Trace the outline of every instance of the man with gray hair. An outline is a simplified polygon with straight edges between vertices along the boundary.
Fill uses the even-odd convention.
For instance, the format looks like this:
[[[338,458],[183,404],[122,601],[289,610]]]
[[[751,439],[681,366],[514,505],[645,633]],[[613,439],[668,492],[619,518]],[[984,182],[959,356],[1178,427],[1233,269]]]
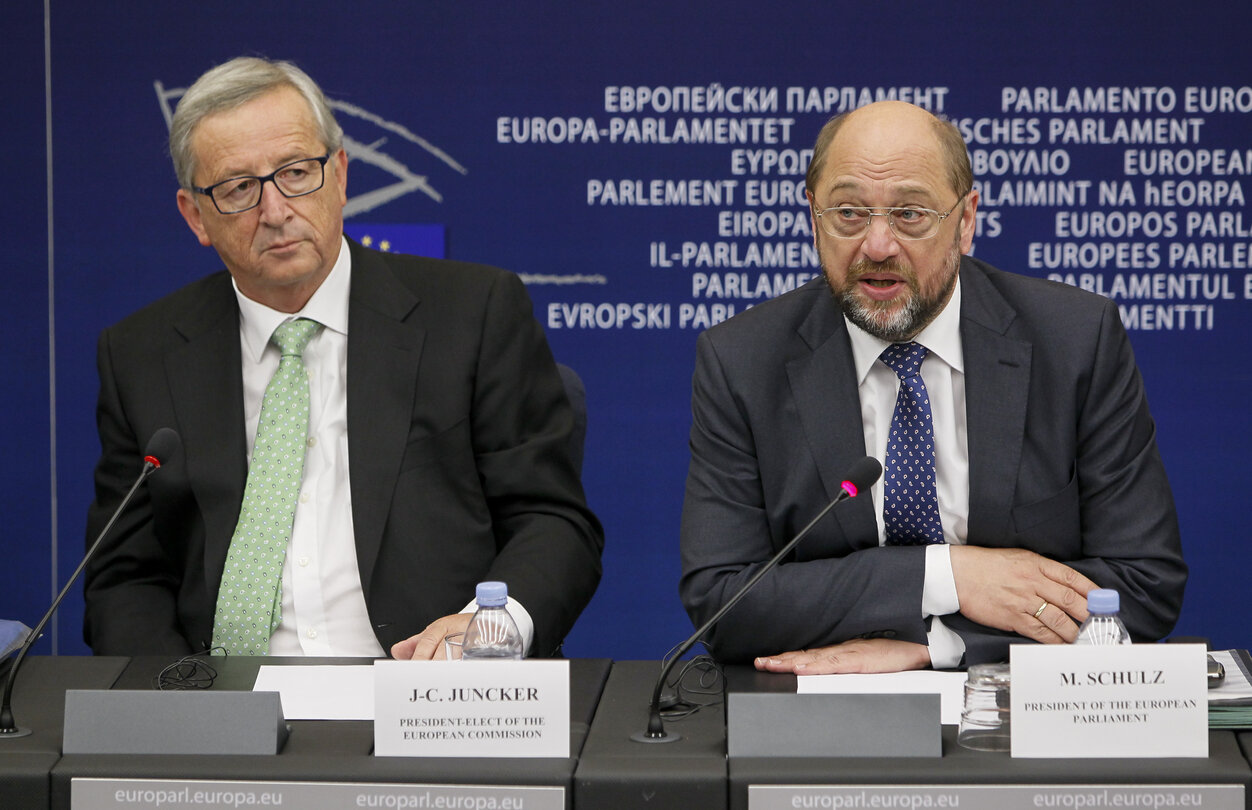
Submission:
[[[494,267],[373,252],[343,236],[348,162],[340,129],[318,86],[293,64],[241,57],[208,71],[185,92],[171,123],[170,148],[180,186],[177,207],[201,244],[215,248],[226,269],[187,286],[105,330],[99,341],[100,392],[97,415],[102,450],[87,535],[94,538],[139,472],[141,449],[159,428],[176,428],[184,451],[148,482],[87,568],[85,638],[96,654],[183,654],[212,648],[229,654],[442,657],[442,637],[467,627],[477,581],[504,580],[530,655],[552,656],[599,583],[603,532],[586,501],[567,443],[574,419],[549,349],[520,279]]]

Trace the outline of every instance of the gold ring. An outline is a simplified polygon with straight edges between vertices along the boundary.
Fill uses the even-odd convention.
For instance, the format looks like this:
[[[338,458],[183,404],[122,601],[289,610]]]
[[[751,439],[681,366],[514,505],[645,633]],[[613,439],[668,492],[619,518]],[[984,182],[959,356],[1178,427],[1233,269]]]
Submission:
[[[1050,603],[1044,601],[1038,609],[1034,612],[1034,618],[1039,619]]]

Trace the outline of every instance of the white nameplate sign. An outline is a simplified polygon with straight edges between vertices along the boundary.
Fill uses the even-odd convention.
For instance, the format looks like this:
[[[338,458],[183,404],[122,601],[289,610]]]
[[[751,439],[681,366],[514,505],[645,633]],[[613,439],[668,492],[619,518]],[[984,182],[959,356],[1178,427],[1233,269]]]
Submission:
[[[1139,644],[1120,646],[1022,645],[1011,646],[1011,749],[1013,757],[1208,757],[1208,715],[1205,648],[1197,644]]]
[[[467,757],[569,757],[569,661],[506,661],[375,661],[375,754],[379,756]]]

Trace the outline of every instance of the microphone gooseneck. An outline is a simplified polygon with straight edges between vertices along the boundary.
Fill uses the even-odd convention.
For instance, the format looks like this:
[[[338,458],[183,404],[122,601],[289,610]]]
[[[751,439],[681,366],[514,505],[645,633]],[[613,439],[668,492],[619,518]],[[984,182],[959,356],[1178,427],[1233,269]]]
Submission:
[[[652,695],[647,730],[630,735],[633,741],[647,743],[667,743],[681,739],[681,735],[666,732],[661,714],[661,695],[666,680],[677,661],[741,600],[764,575],[773,568],[799,544],[822,518],[826,516],[835,505],[849,498],[856,497],[860,491],[872,486],[882,474],[882,465],[878,460],[867,456],[853,464],[841,486],[840,491],[819,513],[770,559],[708,620],[680,645],[672,656],[664,665]]]
[[[31,730],[16,725],[11,706],[12,693],[19,668],[30,649],[38,638],[66,595],[136,492],[141,484],[154,472],[177,455],[181,447],[180,436],[171,428],[161,428],[154,433],[145,447],[143,468],[134,483],[84,556],[82,560],[39,623],[29,634],[10,666],[0,706],[0,740],[29,736]]]

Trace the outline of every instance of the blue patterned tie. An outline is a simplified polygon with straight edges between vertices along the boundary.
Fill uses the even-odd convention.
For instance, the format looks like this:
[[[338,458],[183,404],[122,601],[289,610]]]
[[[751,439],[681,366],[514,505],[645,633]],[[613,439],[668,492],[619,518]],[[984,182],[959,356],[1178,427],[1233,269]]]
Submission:
[[[918,545],[944,542],[937,500],[933,427],[929,396],[920,373],[921,365],[928,351],[923,345],[911,342],[893,344],[884,350],[879,358],[898,375],[901,381],[887,445],[884,485],[884,520],[887,545]]]

